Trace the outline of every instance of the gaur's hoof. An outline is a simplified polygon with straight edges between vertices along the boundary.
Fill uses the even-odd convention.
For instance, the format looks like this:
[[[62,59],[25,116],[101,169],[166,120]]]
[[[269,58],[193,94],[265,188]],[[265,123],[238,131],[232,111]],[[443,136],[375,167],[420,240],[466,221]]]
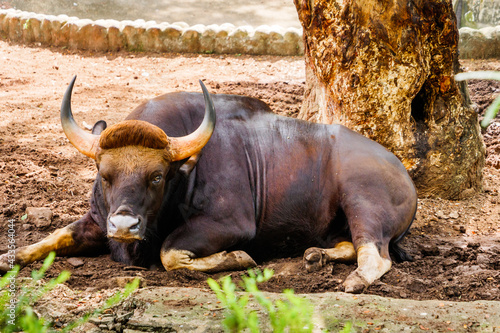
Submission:
[[[249,268],[256,267],[257,265],[255,261],[244,251],[233,251],[228,254],[228,257],[230,257],[235,261],[243,268]]]
[[[318,270],[322,268],[326,263],[326,256],[322,250],[323,249],[317,248],[310,248],[305,251],[304,256],[304,262],[307,272],[313,272]]]
[[[358,271],[354,271],[347,277],[343,284],[345,289],[345,292],[348,293],[358,294],[364,292],[364,291],[369,285],[369,283],[356,272]]]

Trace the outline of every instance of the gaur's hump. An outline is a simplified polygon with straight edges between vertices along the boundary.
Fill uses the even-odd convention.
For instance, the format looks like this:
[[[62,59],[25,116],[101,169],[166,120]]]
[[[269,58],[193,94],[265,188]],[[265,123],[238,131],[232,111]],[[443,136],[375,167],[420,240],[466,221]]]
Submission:
[[[154,149],[165,149],[168,145],[169,141],[167,136],[162,129],[150,123],[139,120],[126,120],[113,125],[105,129],[101,134],[99,143],[100,149],[110,149],[128,146],[141,146]]]

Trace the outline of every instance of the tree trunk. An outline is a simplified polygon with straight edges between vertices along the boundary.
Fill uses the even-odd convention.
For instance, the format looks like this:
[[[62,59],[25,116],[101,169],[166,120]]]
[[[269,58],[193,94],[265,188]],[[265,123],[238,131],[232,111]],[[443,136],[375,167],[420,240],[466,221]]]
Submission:
[[[416,184],[421,197],[436,196],[453,199],[465,197],[482,188],[482,170],[485,152],[476,115],[470,106],[470,101],[465,83],[457,83],[452,76],[459,71],[458,54],[458,29],[450,0],[294,0],[304,32],[307,87],[303,106],[299,118],[326,123],[340,123],[380,143],[396,154],[403,162]]]

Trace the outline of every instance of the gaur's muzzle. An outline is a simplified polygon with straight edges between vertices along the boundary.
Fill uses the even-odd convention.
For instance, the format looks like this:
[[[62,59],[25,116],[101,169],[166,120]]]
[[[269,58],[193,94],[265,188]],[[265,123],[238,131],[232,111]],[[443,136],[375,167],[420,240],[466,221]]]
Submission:
[[[142,240],[143,238],[140,234],[140,229],[142,218],[135,216],[120,214],[114,214],[108,218],[108,222],[107,229],[108,230],[107,237],[115,239],[122,242],[132,242],[136,240]]]

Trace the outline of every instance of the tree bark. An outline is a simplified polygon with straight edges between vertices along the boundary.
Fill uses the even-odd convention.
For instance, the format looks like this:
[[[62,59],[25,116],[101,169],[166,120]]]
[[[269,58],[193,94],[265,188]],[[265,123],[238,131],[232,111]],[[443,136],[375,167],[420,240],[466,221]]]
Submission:
[[[458,29],[450,0],[294,0],[304,32],[306,71],[306,90],[304,102],[299,117],[307,120],[326,123],[340,123],[382,144],[398,156],[402,161],[417,185],[421,197],[438,197],[456,199],[468,196],[482,188],[482,171],[485,151],[480,132],[477,116],[470,106],[470,101],[465,83],[456,83],[453,75],[459,71],[458,54]]]

